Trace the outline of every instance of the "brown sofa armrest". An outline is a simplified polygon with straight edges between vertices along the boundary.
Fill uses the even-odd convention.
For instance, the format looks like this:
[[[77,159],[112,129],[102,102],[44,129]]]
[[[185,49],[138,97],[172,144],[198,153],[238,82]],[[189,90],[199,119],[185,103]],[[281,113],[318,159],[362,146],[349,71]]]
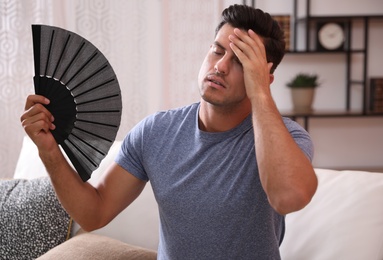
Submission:
[[[52,260],[50,259],[61,260],[73,259],[80,260],[97,260],[112,259],[117,260],[121,259],[130,260],[155,260],[157,257],[157,253],[151,250],[127,244],[115,239],[100,235],[89,233],[81,233],[49,251],[45,254],[38,258],[38,260]]]

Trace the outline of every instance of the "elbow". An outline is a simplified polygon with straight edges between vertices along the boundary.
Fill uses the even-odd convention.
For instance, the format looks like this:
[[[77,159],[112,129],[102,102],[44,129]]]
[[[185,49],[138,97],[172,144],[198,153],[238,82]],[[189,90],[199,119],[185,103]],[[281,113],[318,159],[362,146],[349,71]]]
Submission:
[[[86,232],[91,232],[101,228],[105,226],[106,226],[106,224],[104,225],[99,225],[84,223],[82,224],[78,223],[82,230],[84,230]]]
[[[102,226],[93,225],[85,224],[79,224],[82,230],[84,230],[86,232],[91,232],[98,229],[102,227]]]
[[[96,226],[91,225],[84,223],[80,223],[77,221],[75,221],[79,226],[81,229],[82,230],[86,232],[91,232],[98,229]]]
[[[80,224],[81,229],[86,232],[89,233],[87,232],[92,232],[93,231],[97,229],[95,229],[87,226],[81,225]]]
[[[298,211],[302,209],[307,205],[308,205],[311,200],[311,196],[293,196],[295,197],[289,196],[284,197],[286,198],[282,198],[273,201],[269,200],[271,205],[276,212],[281,215],[286,215],[293,212]]]
[[[88,219],[78,221],[74,219],[78,224],[81,228],[83,230],[86,232],[91,232],[101,228],[105,226],[109,223],[108,221],[104,221],[100,219],[98,220],[94,218],[86,218]]]
[[[293,212],[301,210],[309,204],[316,191],[317,187],[317,181],[316,183],[308,188],[292,190],[288,192],[276,197],[273,199],[269,199],[270,204],[278,214],[282,215],[286,215]]]

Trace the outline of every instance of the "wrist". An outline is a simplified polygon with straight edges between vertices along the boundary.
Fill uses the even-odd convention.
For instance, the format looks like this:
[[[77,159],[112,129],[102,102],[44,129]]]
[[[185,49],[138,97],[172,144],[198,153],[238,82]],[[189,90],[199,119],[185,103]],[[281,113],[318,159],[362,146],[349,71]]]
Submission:
[[[39,156],[42,161],[47,169],[47,170],[52,168],[52,167],[56,168],[61,165],[63,161],[67,161],[66,160],[58,145],[54,145],[56,146],[53,146],[48,149],[39,149]]]

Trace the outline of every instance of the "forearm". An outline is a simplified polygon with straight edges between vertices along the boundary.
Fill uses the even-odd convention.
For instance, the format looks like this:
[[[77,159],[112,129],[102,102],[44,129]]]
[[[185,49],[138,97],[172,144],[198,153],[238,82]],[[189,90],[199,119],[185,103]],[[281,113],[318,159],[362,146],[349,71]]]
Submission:
[[[295,142],[291,135],[288,131],[270,94],[266,93],[262,93],[252,100],[252,109],[255,143],[256,154],[260,177],[264,189],[272,206],[281,214],[286,214],[303,208],[311,199],[317,187],[317,180],[312,166],[310,161]]]
[[[105,210],[108,204],[103,197],[100,192],[89,184],[83,182],[77,173],[73,170],[64,157],[55,140],[51,132],[57,127],[54,124],[54,117],[46,107],[51,102],[43,96],[35,95],[30,95],[27,99],[24,112],[20,119],[25,131],[37,146],[41,158],[48,172],[57,195],[61,203],[71,216],[84,228],[88,230],[97,228],[107,223],[113,216],[110,212],[116,213],[111,210]]]
[[[102,200],[97,191],[93,186],[86,182],[83,182],[77,173],[68,163],[58,147],[57,147],[49,151],[40,151],[39,154],[47,170],[50,177],[58,198],[61,203],[66,210],[82,228],[88,231],[99,228],[101,225],[100,210],[98,210],[102,202]]]
[[[257,163],[259,168],[260,180],[271,204],[279,213],[284,214],[301,209],[310,201],[316,189],[317,184],[317,180],[313,169],[311,163],[295,142],[285,126],[270,93],[270,85],[274,78],[271,72],[273,64],[267,61],[265,47],[262,39],[253,30],[243,31],[239,29],[234,29],[234,35],[228,36],[232,43],[230,46],[242,64],[247,97],[249,98],[251,105]]]

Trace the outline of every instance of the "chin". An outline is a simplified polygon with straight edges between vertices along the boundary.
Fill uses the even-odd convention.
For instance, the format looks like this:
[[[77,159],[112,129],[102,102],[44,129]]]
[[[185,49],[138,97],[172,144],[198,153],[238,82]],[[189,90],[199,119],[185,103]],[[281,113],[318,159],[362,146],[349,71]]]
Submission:
[[[221,99],[212,97],[213,96],[205,95],[201,95],[202,100],[207,103],[212,104],[210,105],[222,107],[228,105],[228,103]]]

